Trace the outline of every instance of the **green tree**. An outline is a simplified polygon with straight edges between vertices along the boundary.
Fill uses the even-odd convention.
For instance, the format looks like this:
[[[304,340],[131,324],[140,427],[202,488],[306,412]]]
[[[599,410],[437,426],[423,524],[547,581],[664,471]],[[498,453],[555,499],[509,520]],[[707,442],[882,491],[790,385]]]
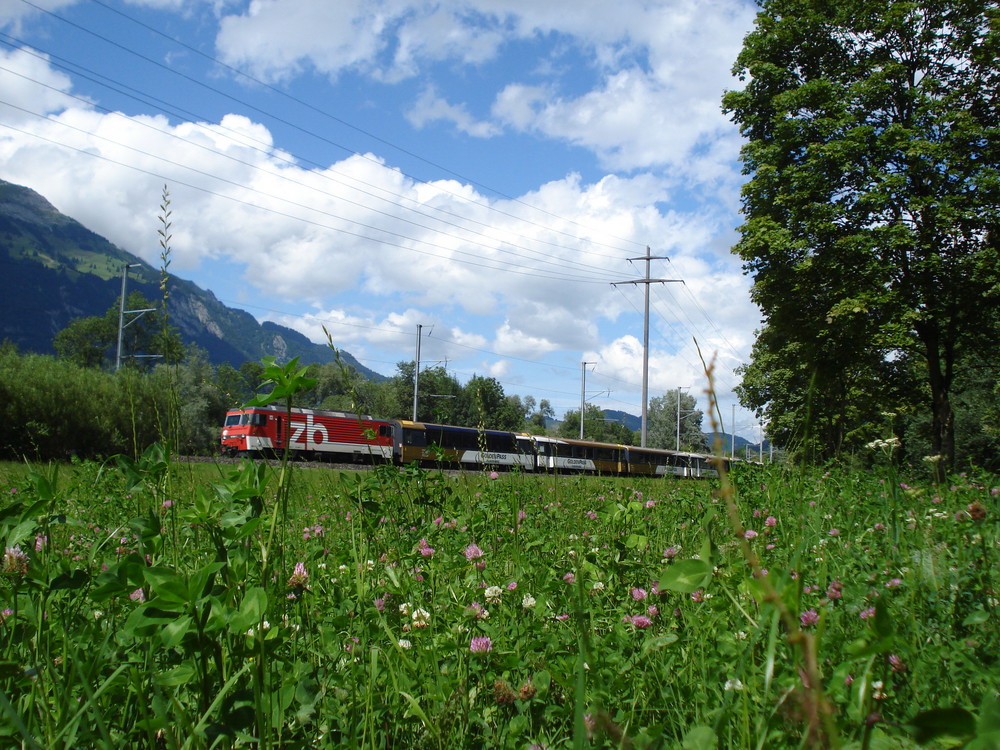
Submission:
[[[521,431],[524,421],[523,406],[519,401],[509,400],[505,395],[502,387],[496,379],[474,375],[463,388],[458,400],[456,417],[461,421],[457,423],[463,426],[471,426],[510,431]]]
[[[637,434],[620,422],[610,421],[606,418],[603,410],[593,404],[586,404],[585,409],[584,440],[617,444],[638,445]],[[578,439],[580,435],[580,410],[571,410],[566,413],[558,429],[558,435],[565,438]]]
[[[680,429],[680,450],[696,452],[707,452],[708,446],[702,428],[703,413],[696,408],[696,397],[687,393],[673,389],[665,392],[663,396],[651,398],[647,411],[647,445],[652,448],[675,449],[678,442],[678,423]],[[680,413],[678,422],[678,393],[680,393]]]
[[[142,367],[150,364],[142,354],[160,354],[153,362],[161,359],[170,362],[179,362],[183,357],[183,347],[177,329],[164,325],[162,308],[155,308],[141,292],[132,291],[126,299],[126,310],[151,310],[140,315],[125,315],[125,328],[122,332],[122,351],[123,363],[131,366]],[[86,367],[113,366],[115,361],[120,313],[120,298],[101,316],[89,316],[76,319],[54,336],[53,345],[58,356]]]
[[[899,411],[914,403],[929,414],[932,451],[952,466],[955,455],[954,385],[959,358],[982,352],[978,318],[984,306],[996,306],[1000,292],[997,244],[988,234],[1000,224],[1000,66],[1000,28],[995,0],[842,0],[761,0],[761,10],[733,70],[746,87],[726,94],[723,105],[748,141],[741,152],[748,181],[743,190],[744,223],[736,250],[754,281],[752,295],[765,320],[742,380],[741,401],[768,419],[770,436],[782,443],[795,435],[811,437],[826,456],[863,442],[876,411]]]
[[[117,321],[112,321],[106,316],[89,316],[74,320],[68,326],[57,333],[53,341],[53,346],[59,358],[67,360],[81,367],[96,368],[104,366],[108,361],[109,354],[116,342],[117,332]]]

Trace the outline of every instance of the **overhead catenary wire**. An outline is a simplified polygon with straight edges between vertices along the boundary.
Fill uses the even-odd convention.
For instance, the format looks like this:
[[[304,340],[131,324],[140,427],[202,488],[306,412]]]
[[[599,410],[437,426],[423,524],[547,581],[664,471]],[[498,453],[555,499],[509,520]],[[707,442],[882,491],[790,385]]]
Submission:
[[[28,0],[21,0],[21,2],[35,9],[144,61],[149,64],[186,80],[195,85],[232,101],[320,141],[383,167],[380,161],[334,141],[327,137],[303,127],[256,105],[239,98],[221,89],[211,86],[131,48],[124,44],[112,39]],[[179,45],[188,49],[220,66],[227,68],[255,83],[301,104],[322,115],[343,123],[360,132],[367,132],[305,102],[263,82],[169,36],[138,21],[134,22]],[[530,204],[497,192],[501,196],[544,214],[580,226],[577,222],[550,213]],[[434,163],[376,136],[371,136],[391,147],[428,163]],[[510,218],[530,224],[535,223],[490,205],[490,209]],[[549,231],[577,239],[579,235],[575,235],[547,226],[543,226]],[[406,173],[402,173],[410,179],[428,185],[427,181]],[[463,196],[441,187],[442,190],[461,200],[468,200]],[[632,244],[639,244],[632,240],[616,238],[620,241]],[[115,10],[116,13],[133,20],[130,16]],[[103,3],[96,3],[108,8]],[[623,250],[617,247],[612,249]]]
[[[333,183],[409,212],[480,237],[491,238],[486,232],[463,226],[450,219],[432,215],[428,211],[502,234],[504,245],[538,256],[535,260],[561,266],[577,266],[584,271],[596,271],[593,266],[576,261],[572,256],[558,262],[548,260],[548,254],[519,244],[513,240],[528,241],[571,252],[607,258],[615,257],[590,251],[587,247],[572,247],[551,242],[541,237],[531,237],[500,227],[389,191],[382,187],[326,167],[310,160],[276,151],[271,144],[229,128],[223,123],[209,123],[207,117],[181,108],[166,109],[170,104],[154,97],[139,96],[134,89],[117,82],[112,86],[107,77],[75,64],[67,64],[64,59],[47,51],[48,61],[58,60],[55,66],[146,104],[152,104],[165,113],[202,120],[206,131],[227,133],[233,142],[252,149],[266,158],[297,168],[300,163],[309,164],[318,170],[309,173],[310,178]],[[77,101],[88,107],[122,119],[134,127],[141,127],[265,174],[320,194],[396,220],[405,222],[434,232],[449,233],[373,207],[342,195],[321,190],[315,186],[268,169],[177,134],[93,103],[84,97],[71,94],[1,65],[0,70]],[[489,211],[489,204],[472,203],[473,207]],[[0,31],[0,41],[4,38],[25,43]],[[26,53],[46,61],[42,55],[22,48]],[[32,113],[39,117],[51,117],[42,113]],[[393,196],[394,201],[376,192]],[[472,239],[473,244],[485,245]],[[342,178],[337,180],[330,172]]]

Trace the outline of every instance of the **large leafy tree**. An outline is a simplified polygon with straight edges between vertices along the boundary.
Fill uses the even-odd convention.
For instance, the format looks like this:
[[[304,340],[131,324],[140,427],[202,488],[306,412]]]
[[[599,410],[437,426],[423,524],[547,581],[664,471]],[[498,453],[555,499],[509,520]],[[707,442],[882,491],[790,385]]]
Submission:
[[[663,396],[651,398],[647,414],[647,445],[652,448],[675,449],[678,444],[678,435],[681,450],[703,452],[708,451],[708,445],[702,430],[703,413],[696,408],[696,398],[692,395],[676,389],[665,391]]]
[[[989,358],[996,352],[996,336],[983,336],[982,310],[998,304],[998,244],[989,237],[1000,224],[1000,17],[996,0],[761,0],[761,10],[733,70],[745,87],[725,94],[724,106],[747,140],[741,154],[749,179],[743,191],[744,223],[736,250],[754,281],[752,294],[765,320],[743,379],[741,400],[767,418],[771,437],[783,442],[808,436],[827,455],[867,440],[890,416],[913,406],[930,414],[932,450],[953,464],[955,419],[953,397],[957,364],[962,357]]]

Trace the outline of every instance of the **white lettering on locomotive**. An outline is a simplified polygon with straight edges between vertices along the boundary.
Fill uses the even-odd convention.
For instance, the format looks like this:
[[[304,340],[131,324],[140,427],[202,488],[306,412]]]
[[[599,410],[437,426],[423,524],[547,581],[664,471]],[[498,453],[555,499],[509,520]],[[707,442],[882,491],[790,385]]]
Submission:
[[[294,446],[300,446],[307,449],[311,445],[318,445],[329,441],[329,436],[326,426],[319,422],[315,421],[312,414],[306,413],[304,422],[291,421],[292,435],[290,444]],[[305,435],[305,441],[303,441],[303,435]]]

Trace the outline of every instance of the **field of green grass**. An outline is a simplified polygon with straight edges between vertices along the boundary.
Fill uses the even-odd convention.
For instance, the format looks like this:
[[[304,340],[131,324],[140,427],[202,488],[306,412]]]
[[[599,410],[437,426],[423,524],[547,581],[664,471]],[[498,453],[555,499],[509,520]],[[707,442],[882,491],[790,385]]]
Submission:
[[[139,459],[61,466],[0,465],[0,528],[5,546],[0,598],[0,746],[29,748],[333,748],[800,748],[1000,747],[999,478],[956,476],[946,484],[909,486],[889,471],[866,474],[739,466],[728,491],[720,482],[475,474],[382,468],[357,474],[292,466],[179,464],[153,449]]]

